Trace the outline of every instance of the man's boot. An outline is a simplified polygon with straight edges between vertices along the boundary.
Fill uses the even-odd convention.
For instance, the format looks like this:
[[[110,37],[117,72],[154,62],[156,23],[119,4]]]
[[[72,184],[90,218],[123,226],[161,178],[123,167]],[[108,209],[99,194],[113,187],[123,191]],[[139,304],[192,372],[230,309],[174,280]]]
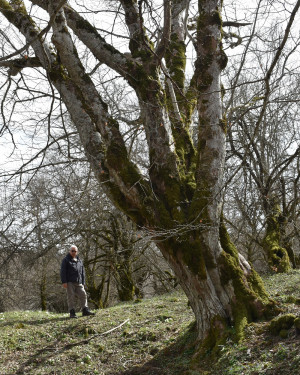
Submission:
[[[92,312],[87,308],[89,307],[84,307],[82,310],[82,316],[91,316],[96,314]]]
[[[77,318],[76,314],[74,309],[71,309],[70,312],[70,318]]]

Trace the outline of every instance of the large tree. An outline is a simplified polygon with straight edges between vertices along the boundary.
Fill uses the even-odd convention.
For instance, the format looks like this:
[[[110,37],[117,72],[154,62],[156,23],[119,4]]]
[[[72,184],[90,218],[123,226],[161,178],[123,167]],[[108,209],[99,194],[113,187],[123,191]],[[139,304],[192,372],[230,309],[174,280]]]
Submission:
[[[228,60],[222,48],[222,0],[169,0],[159,1],[127,0],[98,2],[93,14],[87,3],[82,6],[57,0],[32,0],[26,5],[20,0],[0,0],[0,9],[3,16],[25,39],[25,48],[6,55],[0,64],[9,68],[10,78],[28,68],[37,69],[48,81],[54,96],[60,96],[76,128],[86,155],[97,178],[114,204],[118,207],[139,226],[148,230],[175,273],[188,298],[196,318],[198,339],[207,341],[212,346],[216,343],[217,335],[225,331],[226,327],[234,325],[238,335],[245,323],[268,313],[271,304],[256,273],[234,247],[221,220],[221,204],[225,155],[226,121],[223,115],[220,76]],[[136,95],[139,117],[130,124],[138,126],[145,136],[144,150],[147,154],[147,163],[139,166],[127,143],[127,134],[111,111],[92,74],[103,64],[123,78]],[[103,13],[115,15],[108,31]],[[188,48],[195,57],[193,64],[186,68]],[[86,56],[96,64],[88,74]],[[5,44],[7,49],[15,47],[9,37]],[[299,0],[291,14],[292,20],[300,4]],[[48,22],[42,21],[40,31],[38,23],[46,17]],[[43,13],[34,13],[40,8]]]

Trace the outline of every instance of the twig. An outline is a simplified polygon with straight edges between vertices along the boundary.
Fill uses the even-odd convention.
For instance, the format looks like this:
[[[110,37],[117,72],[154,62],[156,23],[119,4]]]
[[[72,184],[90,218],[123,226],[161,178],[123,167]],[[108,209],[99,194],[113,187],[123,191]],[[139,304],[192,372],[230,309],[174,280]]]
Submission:
[[[113,328],[107,331],[102,333],[98,333],[91,336],[90,338],[75,342],[76,343],[70,343],[60,347],[52,345],[50,348],[50,346],[43,348],[42,349],[38,351],[38,355],[45,352],[49,351],[53,351],[56,352],[61,349],[69,349],[82,344],[86,344],[90,341],[97,337],[106,335],[118,329],[128,322],[129,320],[129,318],[122,323],[116,327]],[[30,362],[30,361],[31,360],[27,361]]]
[[[93,335],[89,338],[79,341],[78,342],[65,345],[64,349],[68,349],[75,346],[82,344],[86,344],[90,341],[97,337],[106,335],[118,329],[128,322],[129,320],[129,318],[122,323],[116,327],[113,328],[107,331],[102,333],[98,333]]]
[[[96,336],[100,336],[105,335],[114,331],[115,330],[116,330],[121,327],[129,321],[129,318],[127,319],[122,323],[118,326],[111,329],[103,333],[101,333],[93,335],[93,337],[89,339],[89,340]]]

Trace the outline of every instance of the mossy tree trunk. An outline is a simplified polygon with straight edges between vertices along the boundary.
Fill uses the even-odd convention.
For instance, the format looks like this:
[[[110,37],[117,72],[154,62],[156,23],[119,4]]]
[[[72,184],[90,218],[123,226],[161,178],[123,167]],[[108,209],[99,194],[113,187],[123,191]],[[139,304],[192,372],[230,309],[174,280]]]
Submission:
[[[263,245],[265,253],[266,253],[270,268],[275,272],[287,272],[291,269],[290,258],[289,254],[286,248],[282,246],[281,232],[280,227],[281,214],[278,205],[270,211],[270,214],[267,218],[265,236],[263,241]],[[292,261],[294,259],[293,252],[290,251]]]
[[[97,247],[100,250],[99,255],[87,262],[102,265],[103,270],[109,270],[113,283],[117,290],[119,299],[121,301],[130,301],[134,299],[136,289],[135,285],[134,268],[134,263],[139,255],[139,251],[138,246],[141,238],[137,235],[136,226],[123,214],[118,210],[108,210],[103,216],[103,221],[101,229],[96,229],[96,235],[98,236]]]
[[[61,96],[76,127],[86,154],[97,178],[114,204],[136,223],[149,231],[169,263],[188,297],[196,317],[198,340],[205,340],[210,347],[217,343],[217,335],[234,325],[238,337],[246,323],[267,313],[269,309],[269,301],[258,276],[246,261],[240,256],[230,240],[224,226],[220,223],[225,151],[226,124],[221,112],[220,74],[227,61],[221,45],[221,0],[199,0],[194,46],[197,56],[194,73],[189,85],[185,83],[186,45],[186,25],[189,0],[164,1],[164,24],[162,37],[155,47],[149,40],[142,15],[144,3],[133,0],[120,0],[129,33],[129,47],[131,55],[121,53],[101,37],[96,28],[68,5],[58,8],[63,3],[33,0],[37,4],[48,12],[52,21],[52,52],[47,44],[38,35],[38,30],[22,4],[13,7],[4,0],[0,0],[1,12],[31,43],[37,57],[52,83]],[[142,174],[128,153],[118,122],[112,116],[90,77],[84,69],[71,36],[70,30],[93,54],[98,61],[105,64],[122,76],[136,92],[140,108],[140,120],[143,124],[148,148],[148,172]],[[197,144],[193,143],[190,131],[192,115],[196,110],[198,115]]]
[[[214,347],[223,340],[228,332],[228,327],[234,327],[234,336],[237,340],[243,337],[243,329],[247,323],[270,314],[272,308],[260,278],[245,259],[239,254],[230,239],[224,226],[222,225],[220,231],[216,230],[216,234],[219,238],[217,245],[210,248],[210,244],[198,233],[190,233],[185,240],[180,242],[171,240],[159,246],[178,278],[188,298],[195,315],[197,324],[198,338],[205,341],[210,348]]]
[[[89,301],[93,303],[95,307],[99,309],[107,307],[108,303],[108,299],[107,297],[111,281],[109,272],[103,268],[101,274],[99,275],[100,270],[96,267],[98,273],[96,278],[95,269],[96,264],[92,262],[94,260],[84,261],[86,273],[86,288],[89,297]]]
[[[107,242],[109,246],[108,257],[111,270],[115,281],[119,299],[121,301],[133,301],[135,294],[135,286],[133,266],[133,259],[136,251],[135,244],[137,241],[135,228],[132,223],[128,223],[124,216],[116,212],[109,214],[108,223],[109,221],[109,227],[103,235],[103,239]]]
[[[122,269],[117,273],[117,287],[119,299],[121,301],[131,301],[134,299],[135,293],[135,286],[132,277],[132,273],[130,269],[128,273],[125,268],[124,265],[121,265]]]

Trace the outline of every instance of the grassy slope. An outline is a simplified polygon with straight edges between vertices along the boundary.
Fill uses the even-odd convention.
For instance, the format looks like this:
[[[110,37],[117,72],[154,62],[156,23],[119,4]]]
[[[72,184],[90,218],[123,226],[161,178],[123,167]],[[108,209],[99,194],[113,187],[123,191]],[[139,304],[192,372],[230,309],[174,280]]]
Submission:
[[[178,292],[173,294],[159,297],[133,304],[122,304],[115,307],[99,311],[95,317],[81,318],[69,321],[66,314],[55,314],[43,312],[9,312],[0,314],[0,375],[30,374],[77,375],[89,374],[158,375],[256,375],[260,374],[271,375],[300,375],[300,335],[296,336],[295,328],[289,329],[287,338],[274,337],[267,332],[268,322],[259,322],[248,326],[244,341],[238,344],[229,341],[221,350],[219,358],[213,361],[208,357],[197,363],[191,364],[193,349],[193,337],[188,328],[193,323],[193,315],[184,296]],[[300,315],[300,306],[292,298],[300,298],[300,271],[294,271],[287,275],[276,275],[265,278],[266,285],[272,297],[280,303],[285,311]],[[112,327],[117,329],[107,333]]]

